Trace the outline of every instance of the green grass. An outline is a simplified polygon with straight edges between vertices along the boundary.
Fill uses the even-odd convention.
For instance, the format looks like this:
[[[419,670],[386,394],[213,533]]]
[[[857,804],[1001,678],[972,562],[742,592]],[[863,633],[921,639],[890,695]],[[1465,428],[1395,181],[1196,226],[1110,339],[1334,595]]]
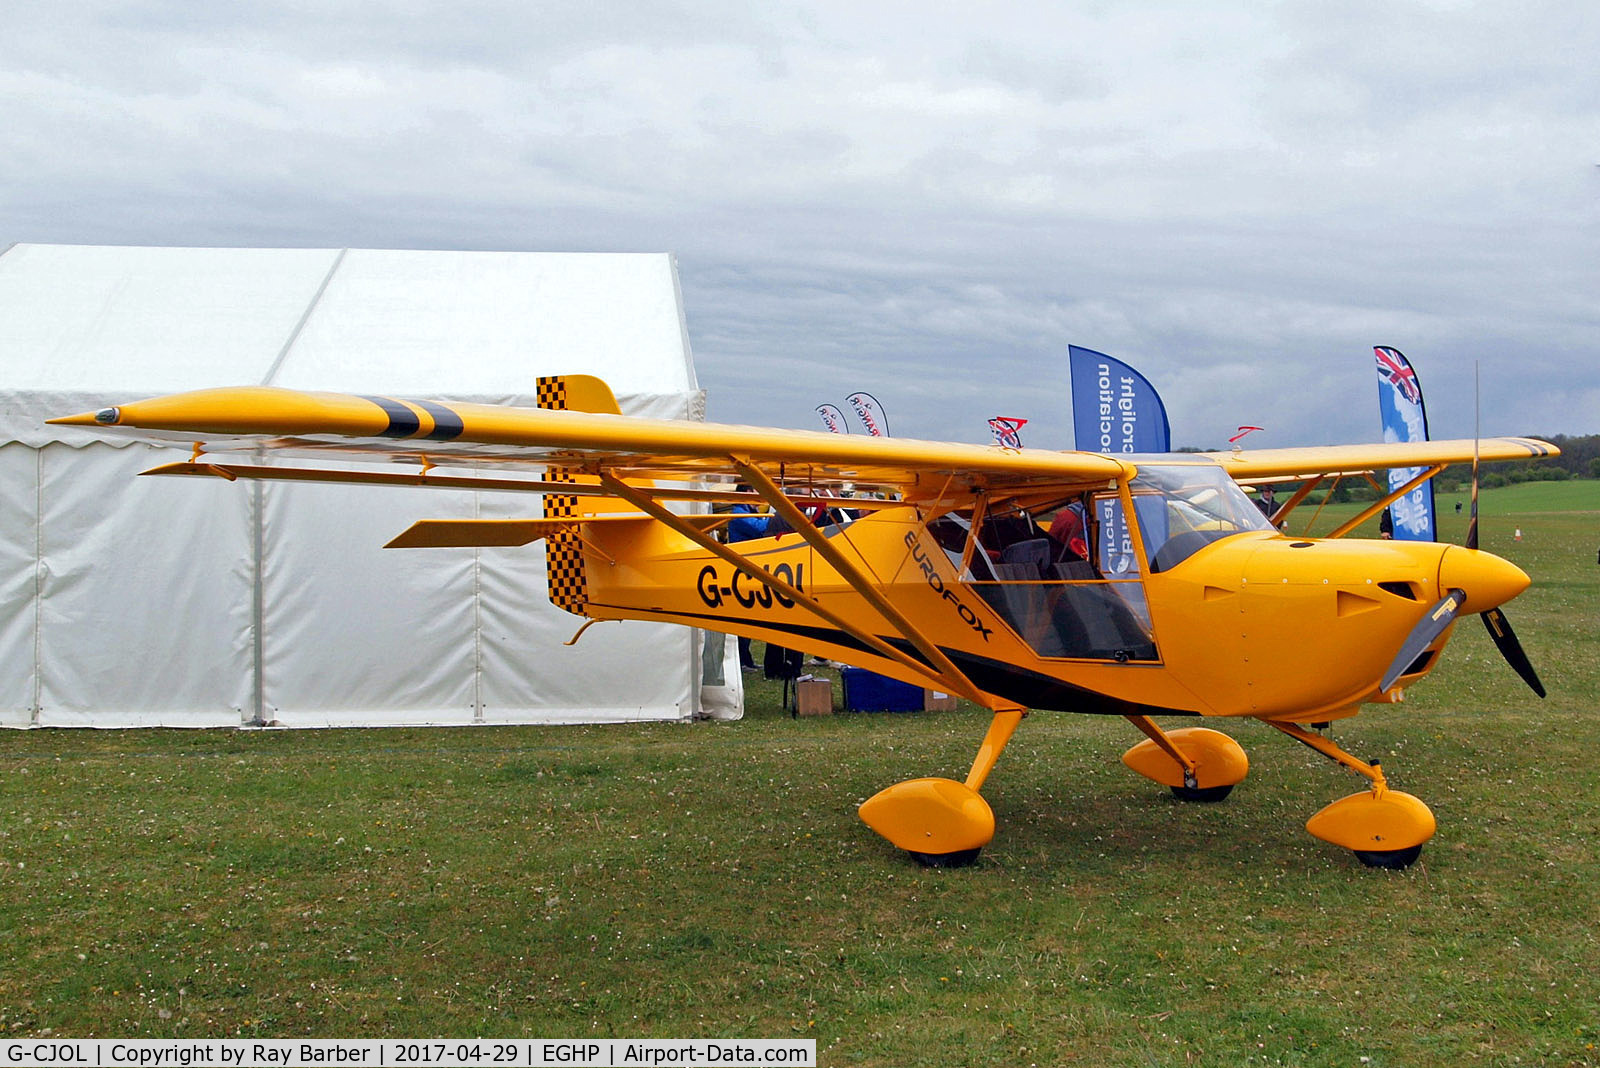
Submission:
[[[1476,621],[1465,620],[1440,669],[1399,707],[1375,708],[1336,729],[1338,739],[1434,807],[1441,831],[1407,873],[1374,872],[1303,833],[1304,818],[1362,782],[1254,722],[1228,725],[1252,755],[1252,775],[1223,805],[1185,806],[1121,767],[1116,756],[1140,737],[1123,722],[1040,712],[1023,725],[986,788],[1001,829],[974,869],[920,870],[858,823],[855,804],[898,778],[963,774],[986,724],[975,712],[788,718],[769,683],[752,685],[751,712],[742,723],[449,730],[5,732],[0,741],[0,1034],[15,1036],[815,1036],[823,1064],[1347,1065],[1600,1064],[1599,904],[1600,692],[1600,511],[1589,483],[1550,486],[1591,496],[1546,498],[1525,485],[1484,494],[1484,545],[1522,563],[1537,583],[1507,609],[1552,693],[1539,703],[1501,662]]]

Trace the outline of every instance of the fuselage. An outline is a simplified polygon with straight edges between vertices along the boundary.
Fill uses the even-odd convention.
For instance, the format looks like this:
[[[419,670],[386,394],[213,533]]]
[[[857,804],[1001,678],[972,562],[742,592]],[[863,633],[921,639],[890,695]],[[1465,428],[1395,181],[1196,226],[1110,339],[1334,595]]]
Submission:
[[[907,507],[874,511],[818,531],[982,690],[1029,707],[1080,712],[1243,716],[1315,723],[1353,713],[1362,702],[1380,700],[1379,678],[1410,630],[1450,584],[1470,590],[1473,612],[1514,596],[1528,581],[1516,567],[1488,554],[1438,544],[1288,537],[1271,529],[1207,530],[1181,554],[1146,553],[1154,538],[1147,513],[1134,526],[1131,557],[1115,561],[1109,548],[1073,565],[1005,562],[1013,548],[993,549],[974,534],[964,546],[961,518]],[[911,640],[873,608],[856,585],[794,531],[733,545],[747,562],[739,568],[659,523],[591,526],[586,616],[664,620],[758,638],[921,684],[927,679],[875,651],[858,635],[869,634],[923,662]],[[850,633],[760,580],[759,573],[775,576],[854,625]],[[1448,637],[1447,630],[1403,676],[1397,690],[1427,674]]]

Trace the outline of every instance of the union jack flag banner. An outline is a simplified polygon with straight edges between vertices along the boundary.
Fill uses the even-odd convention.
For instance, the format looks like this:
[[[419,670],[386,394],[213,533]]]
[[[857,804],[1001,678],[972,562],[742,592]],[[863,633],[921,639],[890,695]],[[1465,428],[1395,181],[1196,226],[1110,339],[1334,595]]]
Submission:
[[[996,445],[1008,448],[1022,448],[1019,431],[1028,421],[1027,419],[996,416],[988,420],[988,424],[994,436]]]
[[[1420,383],[1416,373],[1403,354],[1391,347],[1375,345],[1374,350],[1379,382],[1379,404],[1385,442],[1418,442],[1428,440],[1427,422]],[[1436,541],[1435,513],[1432,480],[1396,499],[1389,509],[1393,522],[1393,537],[1399,540]],[[1387,482],[1392,493],[1423,473],[1425,468],[1390,468]]]
[[[1380,378],[1387,381],[1410,404],[1421,405],[1422,397],[1420,386],[1415,372],[1406,359],[1398,350],[1385,346],[1376,346],[1374,350]]]

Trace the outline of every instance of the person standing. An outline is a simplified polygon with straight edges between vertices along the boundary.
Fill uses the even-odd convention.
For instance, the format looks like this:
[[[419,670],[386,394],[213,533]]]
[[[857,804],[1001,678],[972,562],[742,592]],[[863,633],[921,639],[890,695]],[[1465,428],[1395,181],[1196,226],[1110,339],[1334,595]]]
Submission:
[[[732,543],[757,539],[767,536],[770,517],[758,514],[755,505],[741,502],[733,505],[729,511],[737,516],[727,524],[727,542]],[[749,636],[737,636],[741,670],[754,670],[758,666],[753,658]],[[735,489],[740,492],[749,492],[749,487],[741,483]]]

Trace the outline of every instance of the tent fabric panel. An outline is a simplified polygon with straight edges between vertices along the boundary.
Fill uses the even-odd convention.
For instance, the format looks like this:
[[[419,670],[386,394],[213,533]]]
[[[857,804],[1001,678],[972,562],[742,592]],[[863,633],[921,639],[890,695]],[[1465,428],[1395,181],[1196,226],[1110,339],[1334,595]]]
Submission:
[[[675,706],[644,706],[598,707],[589,703],[566,708],[541,706],[534,708],[491,708],[485,710],[483,724],[501,726],[528,725],[555,726],[593,724],[615,724],[681,720],[685,718]]]
[[[102,447],[123,448],[139,443],[137,438],[116,436],[78,427],[46,425],[45,419],[74,414],[143,399],[153,395],[154,391],[88,391],[78,390],[42,391],[0,389],[0,445],[16,443],[38,449],[56,443],[79,449],[97,444]]]
[[[519,391],[531,394],[538,375],[577,371],[598,376],[633,394],[680,394],[697,389],[679,307],[675,264],[668,254],[441,252],[352,249],[346,254],[270,384],[303,389],[346,389],[436,398],[504,393],[510,368],[526,383]]]
[[[421,517],[470,518],[477,512],[473,494],[389,487],[269,484],[258,486],[263,499],[262,567],[264,720],[289,725],[328,724],[471,723],[476,709],[475,589],[478,569],[473,551],[385,550],[382,545]],[[240,494],[240,486],[220,484],[208,487],[215,492]]]
[[[544,542],[520,548],[482,548],[481,643],[484,719],[495,722],[571,722],[560,710],[589,708],[596,696],[595,680],[604,680],[601,699],[610,711],[593,709],[597,719],[613,714],[620,719],[679,719],[694,715],[699,663],[694,631],[684,627],[633,621],[597,623],[573,646],[564,645],[585,621],[550,605],[547,595]],[[540,514],[539,496],[485,495],[482,510],[483,518],[510,518]]]
[[[302,486],[251,487],[182,479],[134,479],[135,472],[182,456],[135,441],[43,424],[44,419],[189,388],[265,381],[301,387],[533,406],[538,375],[563,372],[597,373],[613,385],[624,413],[651,418],[703,418],[673,258],[664,254],[555,254],[16,246],[0,255],[0,441],[20,442],[45,453],[0,448],[0,606],[0,724],[213,726],[256,721],[258,684],[266,698],[265,717],[285,724],[575,722],[681,717],[694,712],[700,679],[695,638],[679,628],[617,623],[590,632],[582,655],[560,647],[580,622],[545,602],[542,551],[531,551],[516,574],[490,578],[495,604],[481,598],[483,552],[385,551],[378,548],[414,518],[477,514],[471,495]],[[521,602],[534,602],[543,630],[519,631],[514,651],[483,646],[478,620],[496,613],[514,623]],[[552,645],[571,674],[560,686],[524,676],[545,650]],[[281,515],[273,526],[271,505],[296,497],[316,502],[319,519]],[[266,506],[260,588],[254,554],[257,501]],[[608,690],[620,662],[643,677],[618,695]],[[538,497],[502,494],[496,509],[538,509]],[[592,637],[614,627],[627,635],[613,654]],[[25,507],[44,492],[45,516],[35,524]],[[524,674],[485,684],[512,663]],[[315,602],[316,588],[339,596]]]
[[[46,425],[46,419],[142,400],[161,393],[157,388],[131,391],[24,391],[0,389],[0,445],[14,442],[38,448],[54,443],[79,448],[95,445],[123,449],[142,442],[135,436],[121,436],[79,427]],[[703,393],[694,391],[658,394],[642,393],[619,393],[619,407],[625,415],[655,419],[702,419],[704,407]],[[447,390],[449,374],[441,372],[436,389],[413,391],[420,399],[537,408],[537,396],[533,392],[486,395],[456,394]],[[344,388],[372,392],[360,383],[348,383]]]
[[[22,244],[0,256],[0,377],[10,390],[80,390],[87,380],[108,391],[168,391],[262,380],[338,255],[333,250],[59,246]]]
[[[29,726],[33,719],[37,675],[35,670],[38,568],[36,556],[38,507],[38,452],[16,444],[0,446],[0,726]]]
[[[576,617],[551,618],[560,611],[544,602],[542,554],[537,565],[538,591],[486,590],[483,611],[483,721],[488,722],[577,722],[583,719],[625,721],[690,718],[695,712],[693,686],[683,667],[692,653],[691,633],[687,628],[631,621],[597,624],[574,646],[563,645],[582,624]],[[600,708],[594,706],[596,680],[603,680],[603,700],[614,707]],[[505,571],[496,570],[493,577],[504,580]]]
[[[744,693],[742,669],[739,662],[737,641],[734,636],[711,632],[700,632],[702,646],[710,645],[709,652],[703,653],[697,712],[709,718],[719,720],[738,720],[744,716]],[[720,660],[720,671],[712,675],[713,669],[708,661],[711,656]]]
[[[149,447],[75,450],[53,445],[40,452],[42,514],[39,543],[43,571],[38,642],[39,704],[37,723],[44,726],[238,725],[245,719],[254,689],[251,626],[250,502],[248,495],[196,496],[192,486],[132,477],[168,452]]]

